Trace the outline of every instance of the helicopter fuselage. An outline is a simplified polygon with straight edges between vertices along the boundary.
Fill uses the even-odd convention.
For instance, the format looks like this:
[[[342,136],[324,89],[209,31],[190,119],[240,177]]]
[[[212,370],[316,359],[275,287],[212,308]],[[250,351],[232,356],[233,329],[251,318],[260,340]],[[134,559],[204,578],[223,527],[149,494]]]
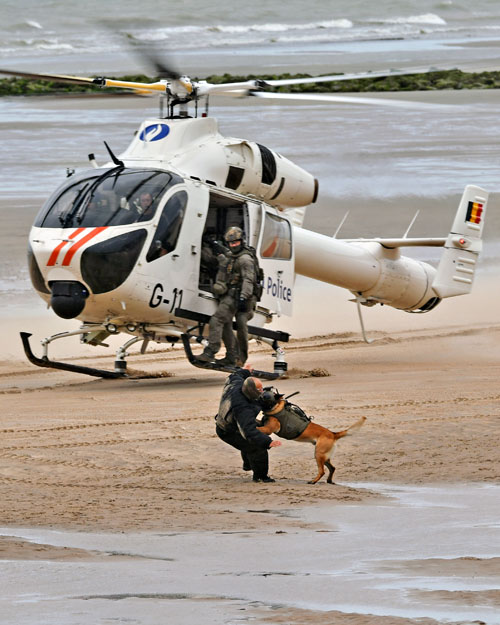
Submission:
[[[175,310],[182,309],[203,315],[212,315],[217,304],[211,288],[215,279],[217,249],[225,231],[230,225],[239,225],[246,233],[247,243],[260,251],[259,260],[266,276],[262,298],[253,324],[263,325],[273,312],[291,314],[294,294],[294,261],[291,224],[288,218],[264,203],[159,169],[125,167],[90,170],[68,179],[65,185],[54,194],[40,213],[30,234],[30,271],[34,287],[60,317],[80,319],[86,323],[105,324],[127,330],[144,324],[161,325],[172,336],[185,329],[186,321],[178,318]],[[141,205],[141,198],[152,202],[146,209]]]
[[[184,118],[145,120],[126,151],[109,163],[68,177],[41,209],[30,234],[29,263],[33,286],[60,317],[81,319],[88,328],[95,324],[97,333],[87,332],[85,341],[97,344],[110,333],[125,332],[139,336],[154,336],[155,340],[175,340],[198,320],[206,320],[199,328],[200,336],[218,304],[213,290],[223,235],[230,226],[240,226],[257,257],[264,274],[262,295],[253,322],[254,327],[262,327],[276,315],[292,315],[295,294],[294,281],[296,273],[349,289],[359,303],[370,306],[378,303],[409,311],[428,311],[441,301],[438,287],[434,288],[437,270],[428,264],[401,255],[400,247],[406,240],[388,244],[386,240],[363,240],[343,241],[301,228],[306,205],[316,200],[317,184],[312,175],[268,148],[251,142],[225,138],[218,133],[216,120]],[[468,253],[464,248],[471,244],[450,239],[451,255],[440,271],[440,290],[447,296],[469,291],[479,242]],[[469,223],[468,206],[483,206],[478,188],[470,187],[464,194],[455,231],[460,233],[464,223],[475,237],[477,226]],[[435,241],[427,244],[444,245],[444,240]]]

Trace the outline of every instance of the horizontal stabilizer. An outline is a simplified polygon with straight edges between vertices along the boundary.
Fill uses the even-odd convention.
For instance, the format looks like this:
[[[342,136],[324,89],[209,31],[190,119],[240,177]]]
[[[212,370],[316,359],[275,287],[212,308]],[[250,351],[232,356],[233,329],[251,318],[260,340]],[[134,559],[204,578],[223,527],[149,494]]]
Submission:
[[[451,231],[446,241],[445,246],[432,287],[436,294],[441,298],[467,294],[471,291],[479,254],[482,249],[482,235],[488,197],[488,193],[479,187],[473,186],[467,186],[460,202]]]
[[[359,239],[342,239],[343,241],[351,243],[362,243],[375,242],[387,248],[410,247],[419,246],[426,247],[441,247],[445,245],[447,239],[443,237],[441,238],[375,238],[367,239],[363,238]]]

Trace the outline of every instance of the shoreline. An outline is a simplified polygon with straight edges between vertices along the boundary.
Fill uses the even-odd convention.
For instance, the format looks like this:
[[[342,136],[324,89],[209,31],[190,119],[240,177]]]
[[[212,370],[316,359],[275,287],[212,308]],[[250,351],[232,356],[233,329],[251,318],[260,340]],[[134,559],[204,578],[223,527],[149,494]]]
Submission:
[[[261,624],[314,625],[430,625],[477,622],[500,625],[497,582],[499,557],[492,547],[497,523],[499,486],[458,485],[442,487],[370,484],[384,498],[367,503],[348,502],[343,505],[316,505],[286,510],[251,508],[267,521],[262,527],[248,530],[233,529],[231,523],[209,531],[192,530],[152,532],[145,530],[113,533],[28,529],[0,528],[0,556],[8,573],[4,591],[6,613],[23,614],[26,623],[40,623],[41,611],[54,617],[78,605],[79,625],[94,623],[96,614],[137,620],[146,624],[160,623],[166,611],[180,625],[198,622],[208,625],[246,620]],[[453,523],[448,517],[453,510]]]

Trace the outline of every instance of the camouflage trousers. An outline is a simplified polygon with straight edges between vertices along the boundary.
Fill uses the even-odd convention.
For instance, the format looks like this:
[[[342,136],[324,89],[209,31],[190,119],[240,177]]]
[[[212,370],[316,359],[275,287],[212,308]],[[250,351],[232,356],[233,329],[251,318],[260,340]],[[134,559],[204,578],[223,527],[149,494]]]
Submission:
[[[237,312],[237,302],[233,297],[226,295],[220,301],[216,312],[211,318],[209,325],[208,350],[214,355],[220,350],[221,343],[224,342],[227,356],[246,363],[248,356],[248,333],[247,324],[254,314],[255,301],[252,299],[249,303],[249,312]],[[236,339],[233,330],[233,317],[236,322]]]

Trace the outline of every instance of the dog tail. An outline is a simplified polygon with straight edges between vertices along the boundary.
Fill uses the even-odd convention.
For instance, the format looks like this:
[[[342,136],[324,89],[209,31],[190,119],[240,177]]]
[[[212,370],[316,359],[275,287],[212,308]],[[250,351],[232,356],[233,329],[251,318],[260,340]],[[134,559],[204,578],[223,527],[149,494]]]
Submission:
[[[335,439],[336,440],[343,437],[351,434],[362,426],[366,420],[366,416],[362,416],[357,422],[350,426],[346,429],[342,431],[337,432],[333,432]]]

